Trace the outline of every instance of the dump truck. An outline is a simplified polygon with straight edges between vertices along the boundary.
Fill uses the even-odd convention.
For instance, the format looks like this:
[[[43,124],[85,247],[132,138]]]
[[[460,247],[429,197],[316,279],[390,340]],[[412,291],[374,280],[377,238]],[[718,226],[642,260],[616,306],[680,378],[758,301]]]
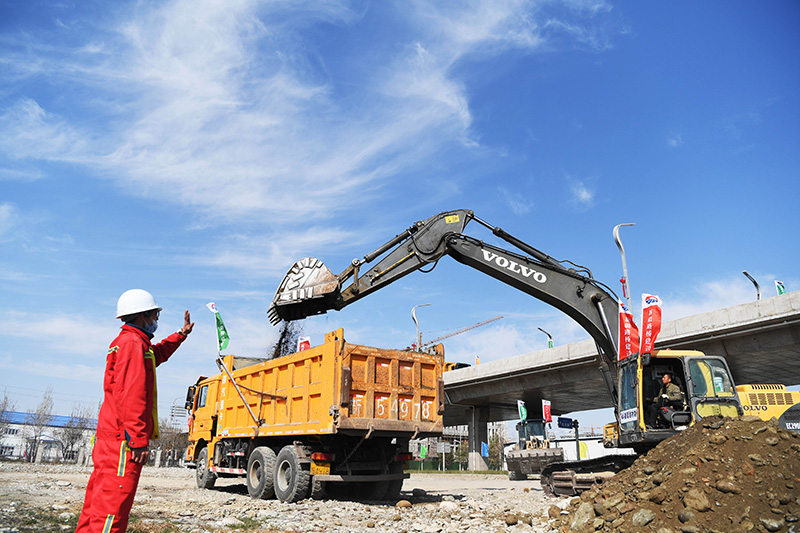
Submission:
[[[346,342],[342,328],[325,335],[324,344],[271,360],[227,355],[218,359],[221,373],[211,377],[201,377],[188,389],[186,407],[190,412],[187,460],[195,465],[197,487],[212,488],[218,477],[244,477],[250,497],[293,502],[309,497],[342,496],[373,500],[397,498],[408,475],[403,471],[411,456],[408,446],[410,439],[441,436],[444,407],[443,349],[440,344],[430,353],[375,348]]]
[[[357,259],[336,276],[320,259],[308,257],[296,262],[279,285],[268,311],[271,323],[294,320],[342,309],[413,272],[426,268],[431,271],[445,255],[498,280],[556,308],[575,320],[594,340],[598,350],[597,365],[615,412],[615,422],[605,429],[609,442],[618,447],[632,448],[636,453],[643,453],[704,417],[714,415],[739,416],[743,413],[729,368],[724,358],[695,351],[683,353],[636,353],[619,360],[620,324],[619,314],[620,300],[607,286],[593,277],[590,269],[567,260],[560,261],[503,230],[480,219],[470,210],[460,209],[441,213],[415,223],[378,248]],[[592,480],[592,473],[601,474],[600,480],[630,464],[632,455],[617,455],[602,459],[550,464],[542,471],[541,482],[546,491],[568,495],[580,493]],[[684,379],[680,386],[684,401],[681,406],[654,405],[648,391],[654,377],[659,377],[668,370]],[[464,234],[465,226],[472,220],[491,231],[492,235],[516,248],[513,252]],[[647,420],[652,407],[658,407],[656,420]]]
[[[513,481],[527,479],[529,475],[540,474],[545,467],[552,463],[558,463],[564,461],[564,452],[562,448],[550,447],[550,443],[545,437],[545,423],[543,419],[527,419],[516,424],[516,429],[518,433],[518,442],[515,448],[506,452],[506,462],[509,479]]]

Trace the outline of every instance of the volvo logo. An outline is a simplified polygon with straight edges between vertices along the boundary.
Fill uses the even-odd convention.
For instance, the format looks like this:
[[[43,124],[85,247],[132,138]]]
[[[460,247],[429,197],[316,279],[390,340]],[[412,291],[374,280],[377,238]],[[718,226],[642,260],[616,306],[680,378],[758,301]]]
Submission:
[[[493,262],[498,266],[516,274],[520,274],[526,278],[530,278],[539,283],[545,283],[547,279],[546,275],[533,269],[520,264],[514,261],[487,250],[482,250],[483,256],[485,261],[490,263]]]

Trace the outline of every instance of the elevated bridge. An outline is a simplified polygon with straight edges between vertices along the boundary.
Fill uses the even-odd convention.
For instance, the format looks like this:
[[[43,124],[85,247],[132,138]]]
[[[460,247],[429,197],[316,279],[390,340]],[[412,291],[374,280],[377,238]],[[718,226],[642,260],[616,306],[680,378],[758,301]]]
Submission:
[[[444,373],[446,403],[444,419],[445,426],[470,425],[470,440],[485,441],[486,422],[517,419],[517,400],[525,401],[530,418],[541,418],[541,399],[550,400],[553,415],[612,406],[599,370],[598,353],[593,341],[589,340],[515,356]],[[725,357],[737,383],[800,385],[800,291],[798,291],[666,322],[656,342],[655,348],[693,349]]]

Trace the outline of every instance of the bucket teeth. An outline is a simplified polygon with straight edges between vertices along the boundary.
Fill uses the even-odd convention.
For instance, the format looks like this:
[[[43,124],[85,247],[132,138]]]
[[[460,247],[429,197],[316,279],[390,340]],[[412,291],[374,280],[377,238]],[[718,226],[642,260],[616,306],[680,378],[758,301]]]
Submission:
[[[268,311],[268,316],[271,323],[276,324],[283,320],[294,320],[321,313],[333,308],[332,303],[338,296],[339,290],[339,279],[319,260],[312,257],[307,257],[295,263],[281,282]]]

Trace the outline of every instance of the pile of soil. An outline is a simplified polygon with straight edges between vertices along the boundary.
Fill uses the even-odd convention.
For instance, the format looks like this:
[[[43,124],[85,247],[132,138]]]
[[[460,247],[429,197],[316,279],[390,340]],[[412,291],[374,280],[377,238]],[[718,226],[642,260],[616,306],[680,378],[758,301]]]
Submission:
[[[629,467],[601,486],[597,486],[571,501],[566,511],[555,505],[550,509],[551,527],[562,532],[610,531],[622,533],[648,531],[675,533],[800,532],[800,435],[780,428],[775,420],[766,423],[757,417],[750,416],[737,419],[710,417],[660,444]]]

